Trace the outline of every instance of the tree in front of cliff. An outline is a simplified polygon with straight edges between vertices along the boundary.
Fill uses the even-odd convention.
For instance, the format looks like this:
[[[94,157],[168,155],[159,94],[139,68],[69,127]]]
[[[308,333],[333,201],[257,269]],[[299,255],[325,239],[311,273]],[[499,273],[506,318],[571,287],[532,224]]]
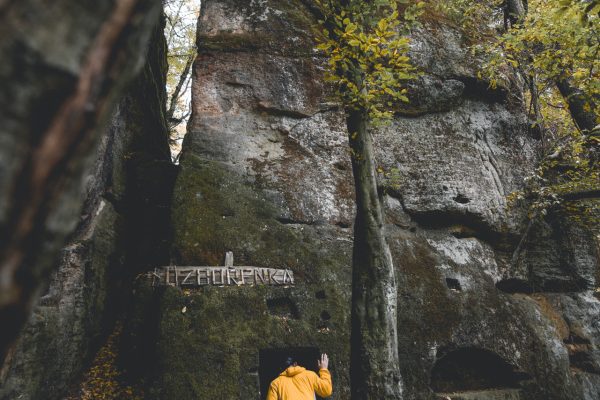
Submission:
[[[328,80],[336,85],[345,110],[356,194],[356,212],[352,268],[351,392],[353,399],[402,399],[402,384],[399,366],[397,328],[397,293],[395,273],[391,252],[385,236],[383,208],[378,189],[374,159],[373,141],[369,125],[383,123],[391,118],[393,103],[408,102],[406,83],[417,76],[408,56],[409,40],[406,35],[410,22],[415,20],[422,6],[421,2],[405,7],[402,14],[395,0],[340,0],[316,0],[322,15],[323,36],[318,47],[328,56]]]

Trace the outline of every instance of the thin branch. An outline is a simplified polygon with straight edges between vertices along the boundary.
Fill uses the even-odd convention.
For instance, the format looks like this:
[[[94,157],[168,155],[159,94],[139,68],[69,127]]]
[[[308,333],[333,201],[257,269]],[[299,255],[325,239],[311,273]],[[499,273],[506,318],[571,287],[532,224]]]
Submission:
[[[511,260],[511,264],[512,270],[515,270],[521,253],[526,243],[532,228],[534,224],[537,217],[537,213],[529,219],[527,227],[522,236],[519,242],[512,255]]]
[[[600,189],[590,189],[592,190],[587,190],[567,193],[560,196],[566,201],[575,201],[593,199],[600,199]]]
[[[177,106],[177,102],[181,96],[185,93],[182,89],[185,84],[195,57],[194,58],[194,54],[190,54],[186,62],[185,66],[180,75],[178,83],[171,97],[169,107],[166,114],[167,120],[171,120],[173,117]]]

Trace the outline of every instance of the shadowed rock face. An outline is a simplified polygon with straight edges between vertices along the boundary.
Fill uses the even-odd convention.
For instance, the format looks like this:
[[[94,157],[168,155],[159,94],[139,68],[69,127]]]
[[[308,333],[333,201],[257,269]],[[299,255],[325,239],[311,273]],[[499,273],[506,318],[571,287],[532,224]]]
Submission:
[[[0,399],[47,400],[62,398],[94,354],[105,334],[110,330],[115,318],[127,303],[129,282],[138,273],[159,262],[164,262],[165,246],[160,241],[168,230],[168,220],[164,215],[165,203],[170,200],[169,176],[173,176],[168,145],[168,135],[164,118],[166,59],[161,25],[156,22],[148,56],[150,60],[129,86],[119,102],[95,149],[93,166],[85,175],[85,203],[77,228],[62,251],[58,267],[42,294],[17,343],[12,349],[0,377]],[[77,203],[76,197],[69,199],[71,205]]]
[[[37,0],[13,1],[0,2],[0,78],[2,85],[0,96],[0,323],[0,360],[4,360],[8,350],[26,321],[42,286],[47,280],[69,235],[78,226],[87,184],[86,178],[97,157],[94,153],[108,118],[125,85],[137,74],[144,63],[147,43],[160,14],[160,2],[156,0],[123,0],[108,2],[87,1],[56,1],[51,4]]]
[[[204,0],[199,25],[199,55],[194,68],[193,109],[172,204],[174,261],[181,265],[220,265],[225,251],[235,252],[236,264],[293,269],[297,284],[291,288],[211,288],[186,294],[171,288],[156,294],[140,287],[139,308],[156,300],[160,310],[156,391],[158,399],[195,398],[259,398],[259,350],[306,347],[316,347],[331,354],[335,399],[349,399],[349,322],[353,203],[353,190],[343,114],[330,90],[322,81],[323,60],[313,48],[312,34],[316,19],[300,0]],[[466,393],[451,394],[456,399],[595,399],[600,391],[597,346],[600,334],[592,317],[600,304],[592,294],[598,258],[589,236],[564,220],[537,227],[516,267],[509,262],[525,225],[522,210],[508,208],[506,195],[520,188],[523,178],[535,164],[536,140],[529,136],[523,107],[509,104],[507,92],[492,92],[476,80],[474,65],[459,33],[445,26],[427,25],[413,37],[413,60],[425,73],[411,88],[415,101],[399,110],[391,125],[374,132],[379,164],[386,170],[398,170],[399,179],[383,191],[388,220],[387,233],[398,271],[398,314],[399,348],[406,399],[423,400],[436,398],[431,382],[433,368],[445,355],[470,349],[487,353],[503,367],[522,373],[506,387],[455,385]],[[529,294],[502,292],[495,284],[511,279],[523,282]],[[460,378],[477,366],[457,363]],[[469,389],[487,393],[487,397],[470,393]],[[521,287],[502,283],[499,288]]]

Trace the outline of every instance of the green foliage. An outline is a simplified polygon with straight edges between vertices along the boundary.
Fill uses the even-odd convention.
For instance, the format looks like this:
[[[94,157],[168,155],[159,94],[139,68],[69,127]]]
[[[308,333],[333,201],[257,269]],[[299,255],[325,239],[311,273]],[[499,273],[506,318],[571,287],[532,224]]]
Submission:
[[[496,79],[502,79],[502,67],[508,63],[527,76],[534,77],[540,96],[539,100],[542,120],[534,122],[539,125],[548,140],[547,151],[534,175],[527,181],[526,196],[532,199],[530,215],[544,215],[548,209],[560,209],[573,219],[586,225],[593,230],[597,230],[600,214],[600,202],[596,199],[582,199],[570,200],[574,194],[592,191],[600,188],[600,166],[598,158],[600,143],[596,134],[592,132],[580,132],[570,120],[566,101],[560,97],[553,86],[555,81],[568,78],[585,95],[587,111],[599,114],[594,101],[600,94],[600,81],[597,76],[600,65],[600,18],[592,13],[587,2],[568,0],[564,1],[532,0],[529,4],[529,12],[526,18],[489,47],[492,56],[485,67],[493,85]]]
[[[383,188],[387,191],[392,191],[401,189],[403,181],[403,177],[400,170],[394,167],[388,170],[381,166],[378,166],[376,170],[378,175],[379,181]]]
[[[433,8],[447,17],[453,22],[460,26],[467,34],[467,38],[473,42],[478,43],[491,37],[494,33],[496,26],[501,19],[501,6],[505,0],[484,0],[480,1],[466,0],[434,0],[432,3]]]
[[[565,136],[560,146],[556,147],[553,153],[544,157],[539,166],[526,180],[525,190],[509,194],[509,202],[525,202],[529,207],[529,218],[533,219],[545,216],[550,210],[563,212],[573,220],[584,225],[593,232],[600,233],[600,200],[594,192],[600,190],[600,170],[599,166],[600,134],[600,128],[591,132],[581,133]]]
[[[524,190],[510,194],[510,202],[522,202],[529,206],[529,218],[541,218],[551,210],[564,212],[575,220],[584,223],[593,230],[597,230],[600,216],[600,200],[578,196],[582,193],[591,192],[600,188],[600,167],[599,160],[600,144],[597,132],[579,131],[570,116],[567,100],[561,96],[555,86],[556,81],[567,79],[580,90],[586,102],[587,111],[598,114],[596,107],[600,93],[600,80],[597,75],[600,64],[600,0],[528,0],[528,15],[513,19],[513,25],[508,27],[509,20],[502,20],[497,12],[504,3],[492,0],[477,3],[464,0],[452,0],[448,2],[438,2],[438,8],[463,27],[468,35],[475,38],[472,48],[474,54],[485,60],[478,76],[489,81],[491,87],[515,87],[516,76],[521,76],[526,92],[524,100],[529,101],[532,121],[532,128],[541,132],[542,142],[539,166],[526,178]]]
[[[600,0],[588,0],[584,1],[578,0],[560,0],[559,3],[563,10],[567,12],[569,8],[583,8],[583,12],[581,14],[581,23],[584,25],[588,23],[595,18],[600,16]]]
[[[581,90],[587,102],[587,109],[597,113],[598,110],[592,110],[596,99],[600,97],[600,81],[599,77],[600,59],[600,16],[587,12],[589,2],[570,0],[529,0],[529,13],[524,19],[494,42],[484,44],[482,50],[491,55],[484,69],[493,85],[500,80],[505,80],[509,77],[504,72],[507,65],[520,68],[525,75],[535,77],[541,92],[558,79],[569,78],[574,86]]]
[[[370,2],[351,0],[345,4],[335,1],[315,0],[325,18],[321,21],[323,32],[318,48],[327,54],[329,67],[327,80],[336,84],[341,98],[346,108],[365,110],[373,121],[389,119],[392,115],[390,109],[394,101],[408,102],[406,82],[416,77],[415,69],[411,64],[408,56],[409,40],[406,36],[409,26],[415,22],[425,3],[421,2],[405,8],[401,19],[397,1],[382,0]]]
[[[66,400],[140,400],[144,398],[144,394],[142,388],[127,385],[124,381],[125,373],[118,367],[118,342],[123,330],[122,323],[118,322],[114,330],[108,338],[106,342],[97,353],[89,370],[84,374],[83,379],[76,393],[66,397]]]

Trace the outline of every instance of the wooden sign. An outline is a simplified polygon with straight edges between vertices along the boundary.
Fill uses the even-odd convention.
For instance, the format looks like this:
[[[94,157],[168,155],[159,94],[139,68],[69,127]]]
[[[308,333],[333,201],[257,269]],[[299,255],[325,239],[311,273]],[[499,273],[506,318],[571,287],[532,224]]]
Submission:
[[[190,266],[186,267],[174,266],[160,267],[148,275],[152,278],[152,286],[163,286],[165,285],[183,287],[222,286],[265,285],[287,286],[294,285],[294,280],[293,271],[286,269],[263,268],[248,266],[233,266],[233,253],[227,253],[225,259],[225,266],[212,267],[210,266]]]
[[[153,286],[167,285],[174,286],[230,286],[253,285],[293,285],[294,281],[293,272],[286,269],[278,269],[251,267],[209,267],[205,266],[197,267],[186,267],[173,266],[158,268],[150,274],[153,279]]]

